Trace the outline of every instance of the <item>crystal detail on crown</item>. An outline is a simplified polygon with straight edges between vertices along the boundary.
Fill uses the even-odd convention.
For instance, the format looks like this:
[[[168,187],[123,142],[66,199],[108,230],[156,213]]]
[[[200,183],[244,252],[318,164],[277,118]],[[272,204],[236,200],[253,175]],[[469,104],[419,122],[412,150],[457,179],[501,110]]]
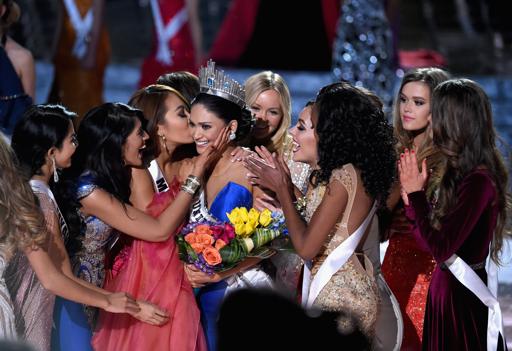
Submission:
[[[207,63],[206,67],[201,67],[199,71],[200,92],[221,97],[235,103],[236,104],[243,108],[245,107],[245,92],[244,87],[235,80],[230,77],[222,70],[215,70],[215,62],[210,59]]]

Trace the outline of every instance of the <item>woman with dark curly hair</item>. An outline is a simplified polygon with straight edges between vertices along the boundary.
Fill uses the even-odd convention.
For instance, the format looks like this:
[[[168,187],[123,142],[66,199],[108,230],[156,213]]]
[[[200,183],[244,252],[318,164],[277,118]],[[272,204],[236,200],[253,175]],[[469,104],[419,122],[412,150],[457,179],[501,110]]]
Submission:
[[[338,320],[339,331],[344,332],[359,326],[368,339],[373,339],[379,307],[379,290],[369,259],[358,247],[364,241],[377,208],[385,205],[388,194],[395,177],[395,159],[392,129],[381,110],[369,96],[359,89],[347,83],[335,83],[321,89],[309,114],[304,112],[291,132],[296,144],[294,151],[294,160],[308,163],[313,170],[305,203],[300,199],[295,203],[292,183],[283,160],[273,156],[274,168],[254,159],[247,159],[246,166],[250,169],[252,182],[275,192],[284,212],[289,233],[296,251],[307,263],[305,267],[302,296],[303,304],[307,307],[315,307],[326,311],[343,312],[351,319],[340,316]]]

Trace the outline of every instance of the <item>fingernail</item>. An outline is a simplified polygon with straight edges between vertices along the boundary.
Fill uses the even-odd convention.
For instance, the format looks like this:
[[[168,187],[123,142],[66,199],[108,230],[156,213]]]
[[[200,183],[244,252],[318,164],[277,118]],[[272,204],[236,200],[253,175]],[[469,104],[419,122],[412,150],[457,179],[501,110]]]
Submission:
[[[413,150],[410,152],[414,154],[416,152]]]
[[[402,159],[404,156],[403,152],[400,156]]]

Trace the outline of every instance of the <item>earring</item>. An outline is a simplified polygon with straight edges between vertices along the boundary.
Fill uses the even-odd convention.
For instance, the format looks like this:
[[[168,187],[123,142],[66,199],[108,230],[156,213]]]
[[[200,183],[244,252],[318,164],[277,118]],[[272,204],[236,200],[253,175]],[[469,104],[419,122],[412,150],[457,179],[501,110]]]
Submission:
[[[232,141],[236,139],[236,133],[233,131],[230,132],[228,137],[230,141]]]
[[[163,144],[164,148],[167,153],[169,153],[166,143],[166,139],[164,135],[159,135],[159,137],[160,137]]]
[[[57,172],[55,159],[56,158],[52,157],[52,161],[53,175],[53,179],[56,184],[59,180],[59,176]]]

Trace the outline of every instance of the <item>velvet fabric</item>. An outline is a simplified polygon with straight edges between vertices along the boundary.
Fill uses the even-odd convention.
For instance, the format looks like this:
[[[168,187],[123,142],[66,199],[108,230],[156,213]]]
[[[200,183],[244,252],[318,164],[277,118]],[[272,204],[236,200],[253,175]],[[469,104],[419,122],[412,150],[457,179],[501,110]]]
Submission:
[[[490,173],[484,169],[475,169],[463,178],[457,190],[457,200],[452,208],[441,221],[440,230],[433,229],[429,219],[431,208],[423,191],[409,193],[410,206],[406,209],[406,216],[414,222],[413,234],[420,240],[424,240],[438,264],[433,272],[427,300],[423,336],[423,350],[473,350],[486,350],[488,309],[472,292],[462,285],[442,263],[455,254],[471,266],[485,261],[489,253],[489,247],[497,221],[498,209],[496,202],[496,190]],[[474,270],[482,280],[487,284],[487,275],[484,268]]]
[[[162,326],[154,326],[141,322],[127,314],[113,314],[106,312],[100,312],[99,327],[93,338],[92,344],[95,350],[166,350],[181,351],[206,350],[206,342],[200,322],[200,313],[196,303],[192,288],[184,273],[183,264],[179,258],[174,236],[173,234],[166,242],[156,243],[139,240],[133,240],[131,251],[127,260],[116,277],[106,283],[105,289],[111,291],[125,291],[139,300],[145,300],[155,304],[167,310],[170,315],[169,322]],[[147,212],[156,218],[168,205],[174,198],[179,190],[179,183],[174,181],[167,192],[156,194]]]

